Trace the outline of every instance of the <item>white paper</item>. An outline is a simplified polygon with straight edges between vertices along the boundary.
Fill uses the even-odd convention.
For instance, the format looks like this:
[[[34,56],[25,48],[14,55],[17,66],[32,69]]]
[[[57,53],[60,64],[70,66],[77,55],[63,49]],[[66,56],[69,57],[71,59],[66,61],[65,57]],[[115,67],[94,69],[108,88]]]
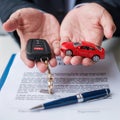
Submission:
[[[106,58],[92,66],[87,67],[79,65],[78,66],[66,65],[63,64],[60,58],[58,58],[58,63],[57,67],[51,69],[54,76],[54,94],[50,95],[47,93],[40,92],[47,89],[47,73],[44,74],[39,72],[37,68],[35,67],[31,69],[24,65],[19,56],[19,54],[17,54],[10,70],[9,74],[3,87],[0,94],[0,120],[9,120],[7,119],[14,120],[57,120],[65,119],[74,120],[102,120],[100,119],[108,120],[112,120],[114,119],[119,120],[120,102],[120,75],[114,59],[113,55],[110,54],[106,55]],[[83,103],[80,103],[72,105],[46,110],[35,112],[28,112],[27,110],[30,108],[45,102],[49,101],[63,97],[74,95],[80,92],[85,92],[102,88],[110,88],[111,92],[111,97],[105,99]]]

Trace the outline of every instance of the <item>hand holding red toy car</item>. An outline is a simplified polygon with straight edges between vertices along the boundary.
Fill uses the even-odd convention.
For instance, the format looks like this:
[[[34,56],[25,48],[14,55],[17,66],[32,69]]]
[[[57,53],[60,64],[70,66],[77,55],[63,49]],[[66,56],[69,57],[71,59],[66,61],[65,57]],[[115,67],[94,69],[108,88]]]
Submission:
[[[81,41],[80,43],[78,42],[63,42],[61,46],[61,50],[65,55],[70,56],[79,56],[83,57],[90,58],[95,62],[97,62],[101,59],[104,59],[105,55],[105,51],[104,48],[101,47],[89,42],[85,41]]]

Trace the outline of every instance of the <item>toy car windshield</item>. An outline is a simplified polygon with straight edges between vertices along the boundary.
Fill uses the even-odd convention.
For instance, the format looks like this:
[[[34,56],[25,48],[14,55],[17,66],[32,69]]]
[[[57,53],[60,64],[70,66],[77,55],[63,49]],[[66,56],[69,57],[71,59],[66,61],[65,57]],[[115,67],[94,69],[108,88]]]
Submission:
[[[73,43],[74,47],[77,47],[81,45],[81,43],[77,42],[75,42]]]

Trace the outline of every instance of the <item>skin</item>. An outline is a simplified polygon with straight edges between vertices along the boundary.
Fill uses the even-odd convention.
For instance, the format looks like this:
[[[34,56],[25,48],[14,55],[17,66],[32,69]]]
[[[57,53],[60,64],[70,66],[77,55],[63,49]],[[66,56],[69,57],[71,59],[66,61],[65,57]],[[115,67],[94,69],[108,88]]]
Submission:
[[[45,72],[47,69],[47,67],[44,62],[38,62],[36,63],[27,59],[25,50],[27,41],[31,38],[39,38],[47,40],[51,48],[52,52],[52,58],[49,62],[49,64],[53,67],[55,67],[57,64],[57,60],[56,62],[55,56],[59,55],[60,54],[59,45],[60,35],[59,37],[60,28],[59,24],[55,17],[49,14],[40,12],[41,11],[31,8],[24,8],[19,10],[18,10],[10,16],[10,17],[3,25],[4,29],[9,32],[16,30],[20,38],[21,46],[21,53],[20,51],[21,58],[26,65],[31,68],[35,66],[36,65],[41,72]],[[54,29],[53,27],[54,25]]]
[[[78,8],[76,8],[70,11],[64,19],[61,25],[60,33],[61,39],[61,43],[65,41],[73,41],[73,42],[77,41],[77,42],[85,40],[95,44],[99,46],[101,46],[102,41],[104,36],[107,38],[111,38],[116,29],[116,27],[113,21],[111,16],[104,8],[99,5],[95,3],[91,3],[87,4]],[[92,65],[94,64],[92,60],[88,58],[83,58],[79,56],[76,56],[72,57],[66,56],[62,53],[61,55],[65,64],[70,64],[74,65],[81,64],[87,66]]]
[[[12,32],[12,31],[16,30],[20,38],[21,44],[21,58],[26,65],[31,68],[35,66],[36,65],[41,72],[45,72],[47,69],[46,65],[42,62],[38,62],[36,63],[27,59],[26,57],[25,50],[26,45],[27,41],[31,38],[39,38],[46,39],[50,46],[52,51],[52,58],[49,62],[50,66],[54,67],[58,64],[57,63],[55,56],[60,55],[60,42],[69,41],[74,41],[72,42],[86,40],[100,46],[104,35],[107,38],[111,38],[116,28],[111,16],[104,8],[99,5],[95,3],[90,3],[85,5],[78,8],[75,8],[69,12],[63,20],[61,26],[59,24],[55,17],[53,15],[41,12],[39,10],[31,8],[23,8],[13,13],[7,21],[3,24],[3,28],[8,32]],[[61,54],[61,55],[65,64],[70,64],[74,65],[81,64],[87,66],[94,64],[91,59],[87,58],[83,58],[79,56],[70,57],[66,56],[62,53]]]

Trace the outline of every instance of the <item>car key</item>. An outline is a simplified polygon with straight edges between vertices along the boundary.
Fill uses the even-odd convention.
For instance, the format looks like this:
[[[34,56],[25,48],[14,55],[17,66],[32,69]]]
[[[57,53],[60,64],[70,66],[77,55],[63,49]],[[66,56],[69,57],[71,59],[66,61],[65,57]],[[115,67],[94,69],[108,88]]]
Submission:
[[[51,50],[49,46],[49,45],[46,40],[42,39],[32,39],[28,40],[26,48],[26,54],[28,59],[34,61],[39,62],[37,61],[42,61],[47,65],[48,73],[48,92],[49,94],[53,94],[53,77],[50,70],[48,63],[48,62],[51,58]]]
[[[51,50],[49,46],[49,45],[46,40],[42,39],[32,39],[28,40],[26,48],[26,54],[28,59],[34,61],[41,61],[50,60],[51,58]]]
[[[53,90],[53,79],[54,81],[53,76],[49,67],[48,62],[49,61],[45,61],[46,66],[47,64],[48,74],[48,92],[49,94],[53,94],[54,93]]]

